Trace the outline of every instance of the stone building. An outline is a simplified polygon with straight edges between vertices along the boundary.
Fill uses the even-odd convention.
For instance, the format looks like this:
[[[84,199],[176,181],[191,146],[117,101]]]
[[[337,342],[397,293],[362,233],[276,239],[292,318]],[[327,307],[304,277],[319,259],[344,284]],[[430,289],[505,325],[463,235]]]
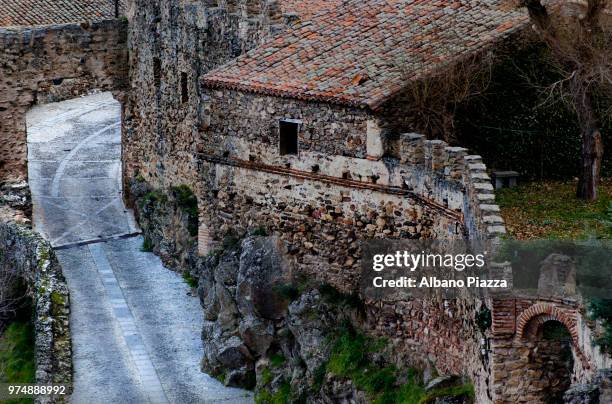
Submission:
[[[209,170],[239,167],[238,171],[262,175],[262,183],[248,181],[253,188],[260,183],[262,191],[270,188],[266,181],[280,174],[287,194],[302,195],[286,178],[306,176],[313,186],[323,179],[345,187],[322,198],[344,212],[364,197],[353,195],[356,189],[395,194],[397,215],[402,211],[402,194],[418,194],[426,208],[445,213],[417,215],[434,218],[432,223],[387,229],[382,224],[368,233],[398,237],[456,233],[476,235],[473,214],[464,210],[463,188],[444,184],[430,190],[423,174],[402,178],[400,164],[419,165],[425,157],[435,161],[427,167],[443,171],[448,159],[462,163],[466,150],[448,148],[441,142],[426,142],[417,136],[399,134],[411,132],[411,113],[401,101],[409,85],[491,46],[525,26],[525,15],[504,9],[498,1],[463,5],[372,1],[365,8],[347,1],[335,8],[313,0],[312,7],[296,7],[294,2],[261,2],[259,11],[241,2],[233,11],[230,3],[213,8],[187,2],[157,7],[152,3],[135,8],[134,21],[141,21],[157,33],[158,40],[134,52],[131,97],[126,109],[127,132],[124,141],[126,181],[138,174],[158,188],[167,188],[180,182],[193,188],[203,207],[212,207],[233,187],[211,184]],[[221,235],[209,230],[223,228],[217,222],[217,209],[201,209],[201,251],[204,255]],[[323,9],[308,20],[281,11],[288,9],[298,11]],[[306,209],[300,200],[283,201],[297,211],[320,209],[321,201]],[[350,213],[345,225],[357,222],[376,227],[376,218],[366,220]],[[142,44],[139,36],[149,32],[135,25],[131,37]],[[386,199],[366,197],[374,212]],[[488,215],[492,229],[499,223],[494,215]],[[308,186],[302,190],[305,200],[312,196]],[[437,217],[448,217],[448,222],[438,221]],[[224,190],[211,198],[214,189]],[[235,208],[249,204],[231,203]],[[255,50],[235,58],[251,48]]]
[[[313,281],[329,284],[345,294],[357,291],[363,242],[373,239],[495,239],[505,231],[482,158],[460,148],[413,133],[416,118],[406,102],[413,85],[441,73],[467,57],[476,57],[527,26],[526,16],[505,7],[502,0],[443,2],[412,0],[329,1],[259,0],[130,0],[125,3],[126,21],[97,21],[112,12],[107,1],[97,9],[81,8],[87,2],[71,2],[49,22],[88,21],[83,23],[0,29],[0,43],[4,49],[0,61],[0,180],[26,178],[25,112],[35,103],[64,99],[95,89],[113,90],[123,107],[122,148],[123,175],[128,201],[136,208],[144,232],[159,255],[176,270],[196,270],[231,234],[273,233],[292,269]],[[608,363],[589,343],[592,339],[582,308],[576,302],[513,298],[498,298],[433,301],[366,302],[367,320],[362,324],[368,333],[389,338],[398,357],[432,362],[439,372],[465,375],[474,381],[478,402],[509,402],[542,400],[538,369],[529,367],[529,378],[520,375],[541,326],[550,321],[560,321],[571,333],[576,366],[573,382],[583,382]],[[6,25],[47,24],[50,20],[35,18],[8,0],[0,1],[12,11]],[[246,341],[253,327],[240,329],[231,318],[234,350],[262,356]],[[491,309],[491,327],[482,331],[474,325],[477,314]],[[209,318],[205,330],[219,330]],[[278,324],[266,321],[263,334]],[[204,307],[207,317],[216,307]]]
[[[411,115],[401,100],[410,84],[485,50],[526,26],[523,14],[505,10],[498,1],[458,4],[392,1],[344,2],[333,8],[320,2],[263,2],[138,2],[127,10],[130,21],[130,89],[124,109],[124,182],[134,190],[142,183],[170,196],[180,184],[192,190],[198,202],[197,251],[202,258],[220,245],[228,234],[245,234],[259,229],[279,237],[300,274],[348,293],[354,292],[358,284],[362,242],[374,238],[494,238],[505,231],[481,157],[468,155],[467,150],[412,133]],[[420,326],[402,331],[404,338],[396,340],[398,352],[416,352],[415,357],[432,358],[441,372],[466,374],[475,382],[479,396],[490,394],[491,370],[481,357],[478,331],[458,319],[472,318],[482,303],[464,302],[451,308],[408,302],[402,305],[371,306],[372,332],[386,335],[392,324],[408,321],[397,313],[423,312],[425,317],[435,319],[427,327],[425,318],[409,320]],[[181,269],[189,266],[192,241],[176,224],[183,220],[179,208],[174,215],[164,208],[163,220],[143,208],[154,196],[133,192],[132,199],[156,252]],[[319,13],[304,12],[322,6]]]

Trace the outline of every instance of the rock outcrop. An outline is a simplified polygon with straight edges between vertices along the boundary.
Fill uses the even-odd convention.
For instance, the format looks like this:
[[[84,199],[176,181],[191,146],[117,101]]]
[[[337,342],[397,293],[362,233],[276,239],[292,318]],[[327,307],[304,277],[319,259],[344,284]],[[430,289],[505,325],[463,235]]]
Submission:
[[[194,271],[199,275],[198,292],[205,316],[202,336],[205,354],[202,363],[203,371],[213,374],[227,385],[255,388],[262,402],[274,401],[320,403],[368,403],[385,383],[394,389],[402,383],[395,375],[404,373],[394,363],[393,354],[381,340],[362,335],[367,323],[363,309],[357,297],[344,295],[326,284],[314,284],[300,277],[282,240],[275,236],[248,236],[240,241],[232,240],[213,253],[198,261]],[[331,366],[330,362],[342,362],[345,354],[360,356],[353,368],[343,369],[341,365]],[[462,385],[464,381],[461,377],[448,377],[442,387]],[[374,375],[367,382],[355,376],[363,370]],[[347,330],[365,345],[352,345],[351,337],[346,337]],[[338,343],[343,337],[352,350],[349,354]],[[441,387],[436,385],[422,391],[439,391]],[[470,402],[469,396],[465,397],[456,402]]]
[[[578,384],[567,390],[563,397],[564,404],[600,404],[612,402],[612,369],[603,369],[598,372],[591,383],[585,384]]]

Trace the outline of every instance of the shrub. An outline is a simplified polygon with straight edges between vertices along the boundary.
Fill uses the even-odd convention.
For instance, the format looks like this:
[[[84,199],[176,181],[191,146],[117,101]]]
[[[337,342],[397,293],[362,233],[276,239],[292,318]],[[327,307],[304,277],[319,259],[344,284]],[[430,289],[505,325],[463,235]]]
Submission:
[[[188,271],[184,271],[183,274],[183,278],[188,285],[192,288],[196,288],[198,285],[198,280],[192,277],[191,273]]]
[[[152,252],[153,250],[153,243],[151,239],[147,236],[145,236],[141,247],[141,251],[144,252]]]
[[[186,185],[178,185],[180,186],[173,187],[172,190],[178,206],[188,217],[188,230],[191,236],[197,236],[198,230],[198,205],[197,198],[191,189]]]
[[[32,325],[29,321],[17,322],[11,323],[0,338],[0,382],[13,383],[30,383],[34,382],[35,370],[34,345],[34,330]]]

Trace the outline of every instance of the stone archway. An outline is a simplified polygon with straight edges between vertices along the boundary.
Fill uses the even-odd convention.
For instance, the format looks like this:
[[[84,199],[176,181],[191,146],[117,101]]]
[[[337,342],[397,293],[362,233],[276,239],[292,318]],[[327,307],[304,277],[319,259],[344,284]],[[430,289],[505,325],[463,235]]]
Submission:
[[[585,358],[580,349],[578,335],[576,314],[574,310],[566,309],[547,303],[536,303],[522,312],[517,319],[517,327],[513,345],[520,354],[520,374],[515,375],[518,379],[519,390],[521,398],[530,402],[549,403],[560,402],[563,394],[571,385],[575,378],[576,361],[578,366],[582,366],[586,363]]]

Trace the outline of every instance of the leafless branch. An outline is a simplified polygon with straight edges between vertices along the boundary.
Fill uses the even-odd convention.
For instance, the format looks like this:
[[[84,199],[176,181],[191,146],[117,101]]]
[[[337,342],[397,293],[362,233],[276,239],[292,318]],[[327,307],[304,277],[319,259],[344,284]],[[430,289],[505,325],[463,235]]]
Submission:
[[[15,271],[8,266],[0,266],[0,274],[0,331],[3,330],[8,320],[10,320],[22,306],[25,300],[25,293],[22,286],[22,280]]]

